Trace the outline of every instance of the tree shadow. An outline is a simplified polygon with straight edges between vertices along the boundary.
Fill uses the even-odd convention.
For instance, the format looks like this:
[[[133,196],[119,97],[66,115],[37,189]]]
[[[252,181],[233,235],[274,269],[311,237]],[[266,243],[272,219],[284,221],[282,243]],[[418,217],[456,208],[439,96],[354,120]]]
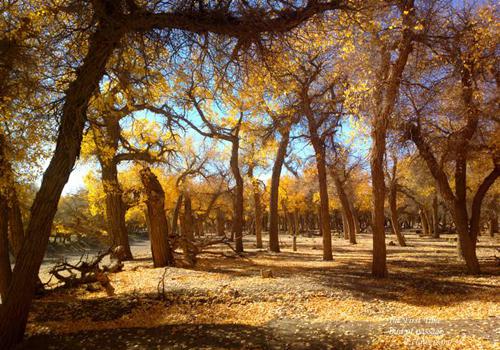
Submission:
[[[348,338],[342,338],[333,332],[328,332],[323,329],[323,333],[313,328],[300,328],[300,335],[295,334],[298,325],[292,324],[279,325],[280,329],[276,332],[276,327],[262,326],[258,327],[241,324],[178,324],[176,325],[164,325],[152,328],[124,328],[90,331],[60,335],[35,335],[27,338],[17,349],[66,349],[70,350],[96,348],[101,350],[132,349],[168,349],[172,348],[189,349],[326,349],[352,349],[355,344],[361,341],[352,336]]]

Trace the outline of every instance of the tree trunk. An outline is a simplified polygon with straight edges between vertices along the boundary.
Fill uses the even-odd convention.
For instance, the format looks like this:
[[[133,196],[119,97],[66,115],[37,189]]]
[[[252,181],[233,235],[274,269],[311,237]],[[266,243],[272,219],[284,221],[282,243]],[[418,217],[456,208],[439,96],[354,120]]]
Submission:
[[[106,221],[108,229],[108,233],[112,239],[112,248],[122,246],[124,250],[124,260],[132,260],[133,258],[130,247],[128,235],[125,220],[125,204],[122,197],[123,193],[121,186],[118,180],[118,176],[116,163],[112,161],[108,162],[105,161],[101,162],[102,174],[102,181],[106,199]]]
[[[232,142],[232,149],[231,156],[230,165],[236,184],[235,188],[234,205],[234,211],[232,231],[234,235],[235,245],[235,251],[239,253],[243,252],[243,227],[244,205],[244,184],[239,167],[239,139],[237,135]]]
[[[350,230],[345,211],[342,207],[341,213],[342,223],[343,235],[345,240],[348,240],[349,238],[349,230]]]
[[[154,267],[174,266],[174,257],[168,239],[167,218],[166,218],[164,206],[165,198],[164,192],[156,176],[151,171],[149,168],[143,168],[140,172],[142,184],[143,184],[146,194],[146,203],[148,216],[149,232]]]
[[[391,226],[393,233],[397,238],[399,245],[403,247],[407,245],[404,237],[401,231],[398,218],[397,205],[397,183],[393,181],[391,184],[389,195],[389,202],[391,217]]]
[[[492,214],[489,219],[489,226],[488,224],[489,234],[492,238],[493,237],[496,235],[494,234],[499,232],[499,230],[498,215],[494,214]]]
[[[262,208],[261,193],[258,180],[253,177],[253,167],[249,167],[248,174],[252,182],[254,203],[254,224],[256,239],[256,248],[263,248],[262,237]]]
[[[372,147],[370,161],[372,181],[373,204],[372,217],[373,250],[372,271],[372,275],[376,277],[387,277],[385,233],[385,216],[384,212],[385,194],[385,186],[383,162],[386,145],[386,119],[380,116],[376,116],[372,129]]]
[[[180,208],[182,204],[183,199],[183,195],[182,193],[178,196],[172,217],[172,230],[171,234],[172,236],[176,236],[178,232],[178,225]]]
[[[281,133],[281,138],[272,171],[270,195],[269,218],[269,250],[273,252],[280,252],[279,241],[279,189],[280,179],[282,167],[286,156],[286,151],[288,146],[290,129],[288,128]]]
[[[342,213],[343,223],[348,227],[344,227],[344,236],[347,232],[347,237],[344,238],[349,239],[351,244],[356,244],[356,235],[355,222],[351,204],[345,190],[344,185],[334,170],[332,170],[332,176],[334,180],[336,190],[341,203],[342,209]]]
[[[456,201],[454,209],[452,212],[453,215],[458,237],[457,242],[457,248],[459,256],[464,259],[468,270],[471,274],[479,274],[480,270],[479,262],[477,258],[476,249],[476,240],[471,237],[468,225],[468,219],[466,203],[460,203]]]
[[[219,208],[218,207],[217,212],[216,220],[217,232],[218,236],[225,236],[225,222],[224,215],[221,209]]]
[[[13,254],[16,258],[22,246],[24,238],[24,228],[22,214],[20,208],[18,199],[16,194],[14,190],[10,195],[8,212],[9,220],[9,242],[11,246]]]
[[[196,260],[196,253],[193,249],[193,243],[195,239],[196,224],[192,209],[192,203],[190,194],[186,191],[183,196],[184,198],[184,212],[182,218],[181,224],[182,230],[182,241],[181,247],[183,251],[186,261],[191,265],[195,264]]]
[[[429,225],[427,216],[426,211],[424,208],[420,208],[419,213],[421,225],[423,231],[423,235],[426,236],[430,235],[429,234]]]
[[[292,249],[295,253],[297,250],[297,238],[299,231],[299,214],[298,209],[295,209],[293,216],[294,224],[293,238],[292,245]]]
[[[121,30],[112,27],[116,24],[112,21],[100,21],[99,26],[89,39],[88,51],[82,64],[76,72],[77,76],[67,89],[60,122],[56,147],[50,163],[44,174],[40,188],[36,196],[31,209],[31,214],[26,234],[29,239],[24,240],[22,248],[19,252],[6,302],[0,310],[0,348],[9,349],[22,340],[37,279],[37,274],[47,246],[54,216],[57,210],[57,205],[62,191],[67,181],[79,154],[89,100],[95,91],[104,73],[106,64],[123,35]]]
[[[329,203],[327,185],[326,160],[325,155],[325,148],[317,135],[316,131],[309,126],[311,142],[315,151],[316,164],[317,168],[318,176],[320,200],[320,223],[323,240],[323,260],[328,261],[333,260],[332,251],[332,242],[330,226]]]
[[[439,220],[438,207],[438,201],[437,194],[436,194],[433,199],[433,210],[432,214],[433,222],[433,238],[439,238],[440,236]]]
[[[12,279],[12,272],[11,268],[9,252],[8,235],[8,213],[7,200],[4,196],[0,194],[0,296],[3,305],[6,302],[8,289]]]

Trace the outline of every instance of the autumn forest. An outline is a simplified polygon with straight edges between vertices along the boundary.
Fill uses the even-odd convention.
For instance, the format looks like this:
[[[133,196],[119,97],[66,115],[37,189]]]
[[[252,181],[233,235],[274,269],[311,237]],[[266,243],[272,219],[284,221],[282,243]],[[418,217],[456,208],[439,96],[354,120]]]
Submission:
[[[0,349],[494,349],[498,347],[500,265],[499,216],[500,181],[500,31],[498,2],[486,0],[83,0],[0,0]]]

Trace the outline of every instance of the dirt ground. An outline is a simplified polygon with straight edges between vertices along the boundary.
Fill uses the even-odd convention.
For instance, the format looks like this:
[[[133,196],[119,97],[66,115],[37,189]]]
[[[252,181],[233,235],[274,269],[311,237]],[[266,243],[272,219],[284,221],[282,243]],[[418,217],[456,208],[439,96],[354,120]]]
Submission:
[[[389,279],[375,279],[370,276],[371,236],[363,234],[358,236],[358,245],[351,245],[341,237],[334,237],[334,262],[321,261],[321,239],[317,237],[298,237],[298,252],[291,251],[291,236],[281,236],[283,250],[278,254],[255,249],[254,237],[245,236],[245,254],[237,257],[227,246],[215,246],[202,255],[194,268],[153,268],[148,246],[144,244],[134,248],[136,260],[126,263],[125,271],[110,276],[117,295],[108,298],[103,291],[87,292],[84,288],[54,291],[34,301],[25,340],[19,349],[500,349],[500,327],[500,269],[498,263],[500,242],[498,238],[480,237],[478,249],[483,274],[479,276],[465,276],[463,264],[456,257],[455,243],[451,235],[434,239],[407,232],[408,247],[388,246],[388,266],[390,275]],[[264,279],[261,272],[271,270],[273,277]],[[387,242],[396,242],[394,237],[388,235]]]

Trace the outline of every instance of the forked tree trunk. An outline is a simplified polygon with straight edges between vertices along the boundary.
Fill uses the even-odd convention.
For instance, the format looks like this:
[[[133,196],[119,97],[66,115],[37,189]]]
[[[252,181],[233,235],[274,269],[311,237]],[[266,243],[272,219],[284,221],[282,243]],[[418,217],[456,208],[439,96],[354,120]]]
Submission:
[[[269,218],[269,250],[273,252],[280,252],[279,239],[279,186],[282,167],[284,162],[289,141],[289,135],[290,131],[288,127],[281,134],[281,138],[275,160],[272,171],[270,195]]]
[[[174,266],[174,259],[168,238],[168,228],[164,205],[165,201],[165,194],[156,176],[151,171],[149,168],[143,168],[140,172],[141,180],[145,190],[146,196],[146,203],[148,216],[149,232],[154,267]]]
[[[100,21],[98,27],[89,40],[88,51],[81,65],[77,71],[75,80],[69,84],[62,110],[56,147],[51,161],[44,174],[41,185],[31,208],[31,215],[25,235],[31,239],[25,239],[19,253],[13,273],[13,278],[8,293],[6,302],[0,310],[0,349],[9,349],[22,340],[33,295],[38,277],[38,271],[43,259],[48,242],[53,221],[62,190],[67,182],[79,154],[89,100],[95,91],[104,73],[106,64],[123,35],[123,28],[117,29],[113,21]]]
[[[240,254],[244,249],[243,245],[244,203],[244,185],[239,166],[239,138],[237,135],[233,141],[232,139],[232,149],[230,163],[231,170],[236,182],[234,200],[234,210],[232,232],[234,234],[235,246],[235,251]]]
[[[122,197],[123,193],[121,186],[118,180],[117,164],[111,161],[107,163],[101,161],[103,189],[104,187],[106,206],[106,222],[108,230],[108,233],[112,239],[112,248],[122,246],[124,251],[123,260],[132,260],[133,258],[130,247],[128,234],[125,219],[125,204]]]
[[[8,289],[12,279],[12,272],[11,268],[9,252],[8,233],[8,213],[7,200],[4,196],[0,194],[0,296],[3,305],[5,303],[7,296]]]

